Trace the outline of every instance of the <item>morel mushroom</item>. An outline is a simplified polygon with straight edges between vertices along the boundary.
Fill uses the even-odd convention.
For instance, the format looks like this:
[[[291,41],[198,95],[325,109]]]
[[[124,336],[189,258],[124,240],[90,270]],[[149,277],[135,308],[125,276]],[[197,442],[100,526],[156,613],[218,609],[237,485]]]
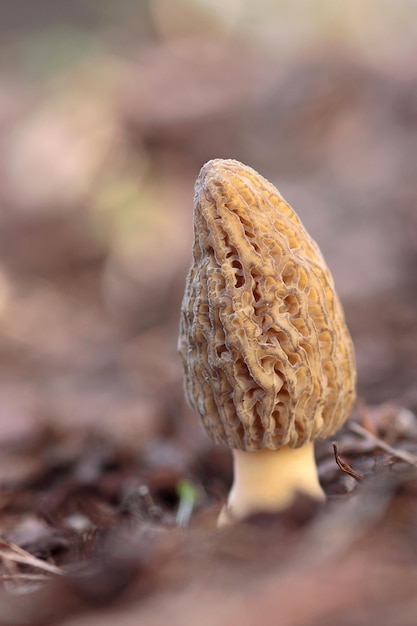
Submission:
[[[186,396],[212,439],[233,448],[234,464],[234,480],[227,505],[219,517],[219,525],[236,520],[258,511],[275,511],[287,508],[298,491],[323,500],[324,494],[319,483],[313,448],[314,439],[331,436],[346,419],[354,403],[356,373],[352,343],[330,273],[318,247],[305,230],[298,217],[274,186],[252,169],[236,161],[216,159],[203,165],[195,186],[193,263],[188,276],[181,312],[179,347],[184,369]]]

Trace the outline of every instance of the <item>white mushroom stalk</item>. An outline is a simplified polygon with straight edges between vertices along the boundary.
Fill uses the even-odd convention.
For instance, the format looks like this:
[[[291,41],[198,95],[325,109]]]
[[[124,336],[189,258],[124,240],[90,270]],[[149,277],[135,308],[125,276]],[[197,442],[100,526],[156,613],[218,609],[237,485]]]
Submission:
[[[265,511],[271,512],[283,510],[292,504],[297,494],[305,494],[317,500],[324,500],[325,496],[319,481],[314,454],[314,443],[309,443],[299,448],[282,447],[277,450],[266,449],[250,452],[239,450],[232,450],[233,458],[234,480],[228,499],[227,505],[223,508],[218,521],[219,526],[226,525],[255,513]]]
[[[256,511],[275,511],[288,507],[297,492],[304,492],[319,500],[323,498],[314,460],[313,440],[331,436],[347,418],[354,402],[356,373],[352,343],[330,273],[318,247],[305,230],[298,217],[274,186],[252,169],[235,161],[218,159],[204,165],[196,182],[195,194],[193,262],[188,276],[181,312],[179,347],[184,369],[186,395],[212,440],[234,449],[234,482],[225,511],[221,515],[219,522],[238,520]]]

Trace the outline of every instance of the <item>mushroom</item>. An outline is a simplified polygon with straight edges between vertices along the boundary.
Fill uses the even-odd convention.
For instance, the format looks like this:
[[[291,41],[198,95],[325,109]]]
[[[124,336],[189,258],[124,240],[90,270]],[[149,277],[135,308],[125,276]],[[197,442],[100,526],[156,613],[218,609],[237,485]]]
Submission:
[[[299,491],[321,501],[325,496],[319,483],[314,454],[314,439],[331,436],[346,420],[354,402],[356,375],[353,346],[330,272],[317,245],[307,233],[299,218],[273,185],[252,169],[234,160],[215,159],[203,165],[195,185],[193,262],[188,275],[181,310],[179,346],[184,372],[186,397],[215,443],[228,445],[233,450],[234,478],[227,504],[220,515],[219,525],[242,519],[253,512],[281,510],[289,506]]]

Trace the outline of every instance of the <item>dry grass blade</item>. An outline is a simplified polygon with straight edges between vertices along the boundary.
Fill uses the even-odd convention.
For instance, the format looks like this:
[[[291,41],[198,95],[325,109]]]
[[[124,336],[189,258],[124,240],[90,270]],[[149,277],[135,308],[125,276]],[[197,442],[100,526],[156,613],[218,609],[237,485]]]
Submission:
[[[334,455],[336,463],[341,470],[343,472],[351,476],[359,482],[363,480],[363,476],[351,468],[349,464],[342,460],[338,453],[337,444],[333,442]]]
[[[402,450],[399,450],[393,447],[355,422],[349,423],[349,429],[356,434],[369,440],[373,442],[375,446],[404,461],[416,467],[417,467],[417,456],[410,452]]]
[[[64,571],[60,568],[35,557],[18,546],[0,539],[0,558],[25,565],[57,575],[63,575]]]
[[[0,575],[0,581],[25,582],[43,582],[48,581],[48,576],[40,574],[20,573],[14,574],[4,574]]]

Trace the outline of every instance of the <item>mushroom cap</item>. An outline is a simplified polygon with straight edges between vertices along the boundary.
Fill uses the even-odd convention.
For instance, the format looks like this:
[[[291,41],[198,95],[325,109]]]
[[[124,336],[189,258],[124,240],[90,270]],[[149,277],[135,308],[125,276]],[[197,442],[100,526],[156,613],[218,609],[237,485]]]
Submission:
[[[202,168],[195,185],[193,262],[188,275],[181,310],[179,348],[184,368],[186,396],[213,441],[250,452],[261,448],[278,449],[283,446],[298,447],[316,438],[328,437],[340,427],[348,416],[355,399],[356,370],[352,343],[329,270],[316,243],[310,237],[296,214],[273,185],[251,168],[233,160],[216,159],[208,162]]]

